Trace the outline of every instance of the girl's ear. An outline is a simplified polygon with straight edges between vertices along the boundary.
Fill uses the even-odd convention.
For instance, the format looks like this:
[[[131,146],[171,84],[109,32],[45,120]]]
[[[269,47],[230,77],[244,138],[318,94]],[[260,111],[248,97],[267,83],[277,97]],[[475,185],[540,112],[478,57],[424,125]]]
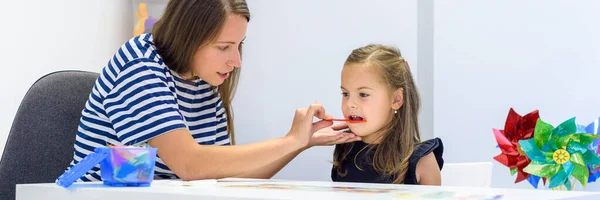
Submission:
[[[399,88],[391,95],[393,95],[392,106],[391,106],[393,110],[397,110],[401,108],[403,104],[404,96],[404,90],[403,88]]]

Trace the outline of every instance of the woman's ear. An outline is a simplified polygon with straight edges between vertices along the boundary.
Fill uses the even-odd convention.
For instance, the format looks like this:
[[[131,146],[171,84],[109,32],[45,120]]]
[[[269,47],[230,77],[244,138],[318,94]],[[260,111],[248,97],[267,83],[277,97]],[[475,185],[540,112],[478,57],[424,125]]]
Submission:
[[[397,110],[401,108],[403,104],[404,96],[404,90],[403,88],[399,88],[392,94],[393,96],[392,104],[392,108],[393,110]]]

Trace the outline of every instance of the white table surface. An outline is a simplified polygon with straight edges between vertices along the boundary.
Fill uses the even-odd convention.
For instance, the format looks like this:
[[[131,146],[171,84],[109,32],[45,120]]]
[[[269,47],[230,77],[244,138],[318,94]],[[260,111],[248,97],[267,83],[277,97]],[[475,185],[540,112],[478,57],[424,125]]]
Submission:
[[[563,191],[520,189],[482,188],[466,187],[447,187],[408,185],[374,184],[348,183],[297,181],[273,180],[243,179],[226,179],[209,183],[201,183],[192,185],[176,180],[155,180],[150,187],[113,187],[105,186],[98,182],[92,183],[76,183],[68,188],[63,188],[53,183],[37,184],[19,184],[16,188],[16,200],[56,199],[67,200],[83,199],[88,200],[107,200],[115,198],[129,200],[137,199],[150,200],[165,200],[169,199],[192,200],[206,199],[225,200],[239,200],[262,199],[312,200],[321,199],[333,200],[338,199],[348,200],[369,199],[391,199],[396,200],[411,199],[486,199],[481,197],[463,198],[474,195],[484,195],[489,198],[498,195],[503,195],[501,199],[525,199],[529,200],[538,199],[600,199],[600,193],[573,191]],[[369,188],[390,188],[395,190],[382,193],[364,193],[341,191],[333,191],[332,186],[345,187],[343,186]],[[232,186],[260,185],[258,184],[278,184],[286,186],[313,186],[320,187],[323,189],[277,189],[255,188],[237,188]],[[439,197],[435,198],[424,196],[426,194],[448,195],[451,197],[443,198]]]

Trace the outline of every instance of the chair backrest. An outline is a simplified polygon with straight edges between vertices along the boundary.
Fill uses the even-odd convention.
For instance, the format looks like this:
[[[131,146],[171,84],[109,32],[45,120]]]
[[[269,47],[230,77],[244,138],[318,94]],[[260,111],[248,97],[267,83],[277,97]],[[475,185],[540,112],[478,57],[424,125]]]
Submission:
[[[458,186],[481,187],[491,187],[492,172],[492,168],[493,164],[490,162],[474,162],[472,163],[445,163],[443,168],[441,172],[442,180],[442,186]]]
[[[0,199],[15,199],[16,184],[31,183],[43,183],[54,182],[64,171],[69,165],[73,156],[73,146],[80,118],[85,104],[99,74],[90,72],[76,71],[59,71],[44,76],[36,81],[30,88],[24,97],[16,113],[0,163]]]

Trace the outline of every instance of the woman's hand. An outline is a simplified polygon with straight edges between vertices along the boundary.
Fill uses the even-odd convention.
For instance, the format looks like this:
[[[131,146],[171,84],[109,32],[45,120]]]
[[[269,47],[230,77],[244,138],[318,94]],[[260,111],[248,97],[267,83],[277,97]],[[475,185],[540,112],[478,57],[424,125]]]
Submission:
[[[338,144],[346,143],[361,140],[360,136],[355,135],[354,133],[348,132],[344,132],[344,129],[347,129],[348,127],[347,123],[343,123],[339,124],[336,124],[322,129],[313,134],[307,147],[309,148],[313,146],[328,146]]]
[[[331,119],[332,117],[326,113],[324,108],[319,102],[311,104],[308,108],[303,108],[297,109],[294,118],[292,126],[286,137],[296,141],[300,148],[308,146],[312,136],[317,131],[325,128],[331,126],[334,122],[327,120],[323,120],[313,123],[313,117],[316,117],[320,119]]]

